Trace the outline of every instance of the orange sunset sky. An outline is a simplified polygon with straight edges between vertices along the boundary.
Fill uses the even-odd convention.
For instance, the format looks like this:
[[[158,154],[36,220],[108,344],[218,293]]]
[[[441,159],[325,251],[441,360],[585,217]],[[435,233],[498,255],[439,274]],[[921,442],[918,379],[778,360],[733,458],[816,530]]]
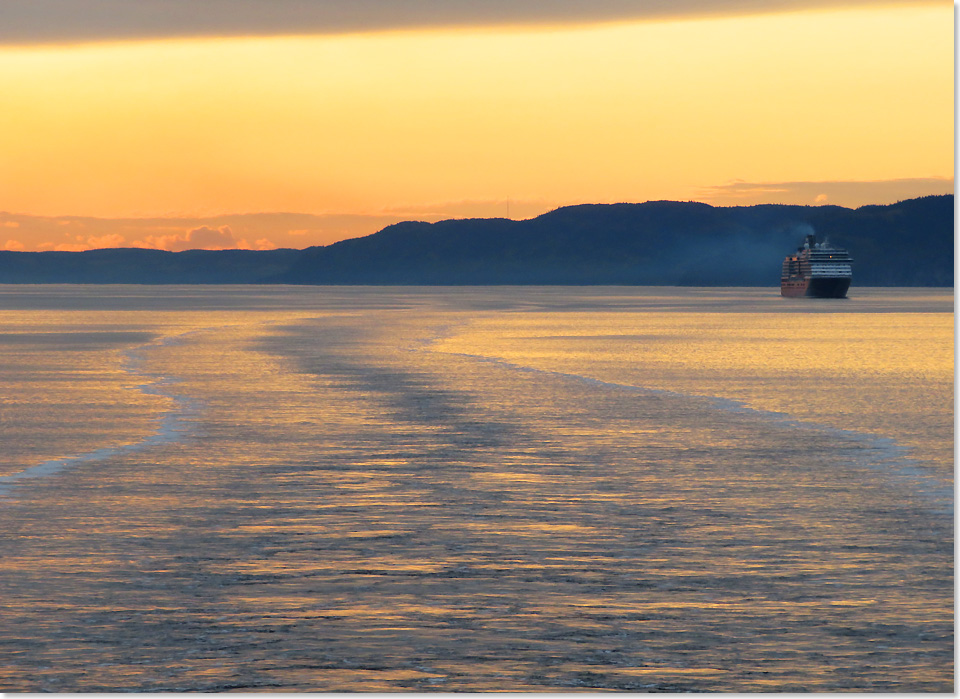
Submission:
[[[182,0],[18,0],[0,10],[0,249],[27,250],[141,246],[178,250],[190,247],[303,247],[374,232],[392,221],[476,216],[529,217],[566,204],[674,199],[725,205],[770,202],[855,206],[954,191],[954,5],[950,2],[683,0],[598,0],[594,3],[410,0],[214,0],[199,4]]]

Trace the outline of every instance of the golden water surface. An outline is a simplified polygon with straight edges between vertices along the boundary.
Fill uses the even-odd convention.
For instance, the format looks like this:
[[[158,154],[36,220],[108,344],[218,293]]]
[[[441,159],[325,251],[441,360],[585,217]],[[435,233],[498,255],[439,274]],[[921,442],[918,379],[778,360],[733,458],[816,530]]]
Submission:
[[[766,290],[528,289],[13,287],[0,290],[3,455],[0,461],[0,690],[13,691],[755,691],[953,691],[952,291],[865,290],[845,304],[801,306]]]

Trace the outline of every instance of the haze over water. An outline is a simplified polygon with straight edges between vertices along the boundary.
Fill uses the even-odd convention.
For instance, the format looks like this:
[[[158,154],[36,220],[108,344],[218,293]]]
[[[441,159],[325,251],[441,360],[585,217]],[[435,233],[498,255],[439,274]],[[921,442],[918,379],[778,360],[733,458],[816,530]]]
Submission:
[[[848,300],[785,300],[773,289],[566,288],[0,287],[0,440],[0,586],[0,691],[440,691],[617,689],[639,691],[953,691],[953,290],[853,289]]]

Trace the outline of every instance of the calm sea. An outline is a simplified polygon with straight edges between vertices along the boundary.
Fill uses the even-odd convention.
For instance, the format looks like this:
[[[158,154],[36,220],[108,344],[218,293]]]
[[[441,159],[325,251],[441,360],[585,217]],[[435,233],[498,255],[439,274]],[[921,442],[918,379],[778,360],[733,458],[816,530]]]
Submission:
[[[771,289],[566,288],[385,288],[4,286],[0,299],[0,691],[562,691],[591,690],[756,692],[787,691],[952,692],[954,684],[953,485],[954,327],[952,290],[853,289],[848,300],[786,300]]]

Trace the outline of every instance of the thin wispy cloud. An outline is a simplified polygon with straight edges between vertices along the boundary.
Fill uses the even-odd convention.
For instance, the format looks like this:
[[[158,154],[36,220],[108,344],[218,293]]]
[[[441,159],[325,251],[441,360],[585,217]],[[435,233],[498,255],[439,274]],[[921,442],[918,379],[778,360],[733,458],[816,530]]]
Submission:
[[[36,251],[53,250],[83,250],[111,247],[136,247],[178,251],[190,249],[267,249],[279,247],[301,248],[313,245],[326,245],[343,239],[369,235],[388,225],[412,218],[435,221],[448,216],[425,216],[396,212],[388,214],[360,215],[318,215],[287,213],[228,215],[201,219],[176,217],[134,218],[49,217],[0,212],[0,249]]]
[[[749,182],[737,181],[702,189],[698,194],[698,199],[717,205],[728,205],[772,203],[811,205],[835,204],[849,207],[870,204],[886,204],[909,198],[954,193],[954,179],[945,177],[903,178],[886,180],[842,181]]]
[[[255,0],[148,0],[1,0],[0,5],[0,43],[23,44],[181,37],[305,34],[332,34],[435,27],[524,25],[541,25],[752,14],[799,10],[897,5],[936,4],[938,0],[733,0],[598,0],[588,3],[575,0]]]
[[[279,247],[300,248],[316,245],[326,245],[345,239],[370,235],[389,225],[408,220],[436,221],[452,218],[530,218],[560,206],[556,202],[512,200],[446,202],[398,207],[371,214],[334,214],[272,213],[224,215],[204,218],[163,217],[141,218],[50,217],[0,212],[0,250],[82,250],[111,247],[141,247],[177,251],[192,249],[266,249]]]

